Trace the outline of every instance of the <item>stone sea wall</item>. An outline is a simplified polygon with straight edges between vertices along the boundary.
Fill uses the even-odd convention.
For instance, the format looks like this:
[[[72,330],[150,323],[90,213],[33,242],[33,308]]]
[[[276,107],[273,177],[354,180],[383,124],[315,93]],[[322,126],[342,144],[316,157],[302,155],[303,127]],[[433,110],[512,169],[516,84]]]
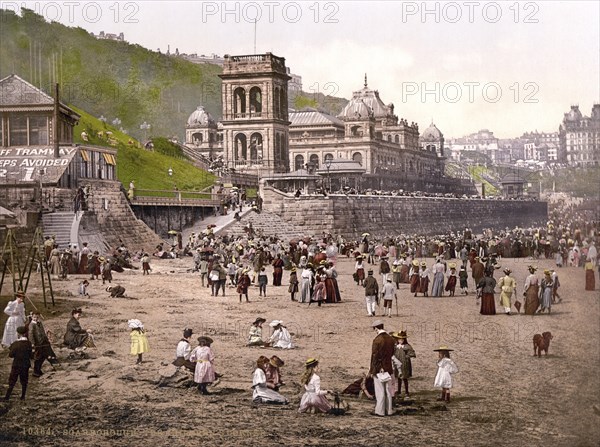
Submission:
[[[307,234],[319,234],[325,231],[355,238],[365,231],[375,235],[385,235],[405,233],[438,234],[450,231],[463,230],[467,226],[476,232],[486,228],[522,227],[547,221],[547,202],[529,201],[410,197],[337,195],[321,196],[302,196],[298,198],[269,187],[262,187],[263,209],[277,214],[285,221],[291,222],[298,227],[304,229]]]

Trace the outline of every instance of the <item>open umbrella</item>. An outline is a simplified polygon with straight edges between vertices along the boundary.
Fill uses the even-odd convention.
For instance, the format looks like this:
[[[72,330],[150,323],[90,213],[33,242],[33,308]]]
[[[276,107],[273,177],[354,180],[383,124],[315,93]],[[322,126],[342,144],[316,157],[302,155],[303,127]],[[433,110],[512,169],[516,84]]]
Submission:
[[[170,230],[169,229],[168,234],[172,235],[176,235],[179,233],[175,230]]]
[[[366,232],[361,235],[363,237],[370,236],[370,233]]]

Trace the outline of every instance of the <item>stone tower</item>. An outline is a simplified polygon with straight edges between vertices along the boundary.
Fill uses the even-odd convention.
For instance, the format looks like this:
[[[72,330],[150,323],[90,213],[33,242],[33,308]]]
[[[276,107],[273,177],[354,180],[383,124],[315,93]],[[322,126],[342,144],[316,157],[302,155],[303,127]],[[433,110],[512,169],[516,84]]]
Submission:
[[[222,79],[223,143],[225,160],[228,166],[240,171],[264,176],[269,174],[289,171],[289,138],[288,101],[288,81],[292,78],[287,74],[285,59],[269,53],[257,55],[235,56],[224,55],[223,73],[218,76]]]

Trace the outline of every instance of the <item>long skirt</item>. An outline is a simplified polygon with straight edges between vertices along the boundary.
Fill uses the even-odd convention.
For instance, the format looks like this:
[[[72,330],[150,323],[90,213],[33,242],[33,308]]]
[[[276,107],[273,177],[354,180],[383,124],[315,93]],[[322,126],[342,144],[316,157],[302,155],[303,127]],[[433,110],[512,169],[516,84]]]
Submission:
[[[418,274],[413,274],[410,278],[410,292],[413,293],[417,293],[419,289],[420,282],[420,278]]]
[[[595,281],[594,270],[590,269],[586,269],[588,270],[585,270],[586,274],[585,279],[585,290],[587,291],[591,291],[595,290]]]
[[[493,293],[482,293],[480,313],[483,315],[496,315],[495,302]]]
[[[333,280],[332,278],[328,278],[323,282],[325,283],[326,295],[325,301],[329,303],[333,303],[336,302],[336,296],[335,289],[333,284]]]
[[[311,298],[310,279],[303,278],[301,281],[301,287],[300,302],[301,302],[305,303],[310,302]]]
[[[435,273],[432,286],[432,291],[431,295],[435,297],[438,297],[443,295],[444,282],[444,274],[440,272],[436,273]]]
[[[408,283],[410,282],[409,277],[409,270],[408,266],[402,266],[400,272],[400,282],[403,283]]]
[[[358,268],[356,271],[357,278],[360,282],[361,281],[365,279],[365,273],[364,268]]]
[[[457,280],[456,276],[450,276],[446,285],[445,290],[446,291],[453,293],[455,292],[455,288],[456,286]]]
[[[302,413],[308,411],[311,407],[318,411],[326,413],[331,409],[331,405],[325,396],[326,395],[318,395],[313,392],[305,392],[301,399],[300,406],[298,411]]]
[[[80,260],[78,268],[78,272],[79,274],[83,274],[87,273],[88,255],[86,254],[81,254]]]
[[[429,277],[421,277],[420,279],[418,293],[422,293],[426,294],[428,293],[429,283]]]
[[[538,289],[538,285],[529,286],[526,292],[524,307],[525,307],[525,311],[524,311],[526,315],[535,315],[540,303],[539,302],[538,293],[539,293]]]

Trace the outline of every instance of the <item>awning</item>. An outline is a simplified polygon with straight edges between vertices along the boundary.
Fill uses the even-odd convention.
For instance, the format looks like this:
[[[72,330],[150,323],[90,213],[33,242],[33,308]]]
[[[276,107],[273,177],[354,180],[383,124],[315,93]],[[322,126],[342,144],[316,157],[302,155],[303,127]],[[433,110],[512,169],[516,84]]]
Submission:
[[[107,164],[112,165],[116,165],[116,161],[113,155],[111,154],[106,153],[102,153],[103,157]]]
[[[83,161],[88,162],[90,161],[89,155],[86,150],[82,149],[80,149],[80,153],[83,160]]]

